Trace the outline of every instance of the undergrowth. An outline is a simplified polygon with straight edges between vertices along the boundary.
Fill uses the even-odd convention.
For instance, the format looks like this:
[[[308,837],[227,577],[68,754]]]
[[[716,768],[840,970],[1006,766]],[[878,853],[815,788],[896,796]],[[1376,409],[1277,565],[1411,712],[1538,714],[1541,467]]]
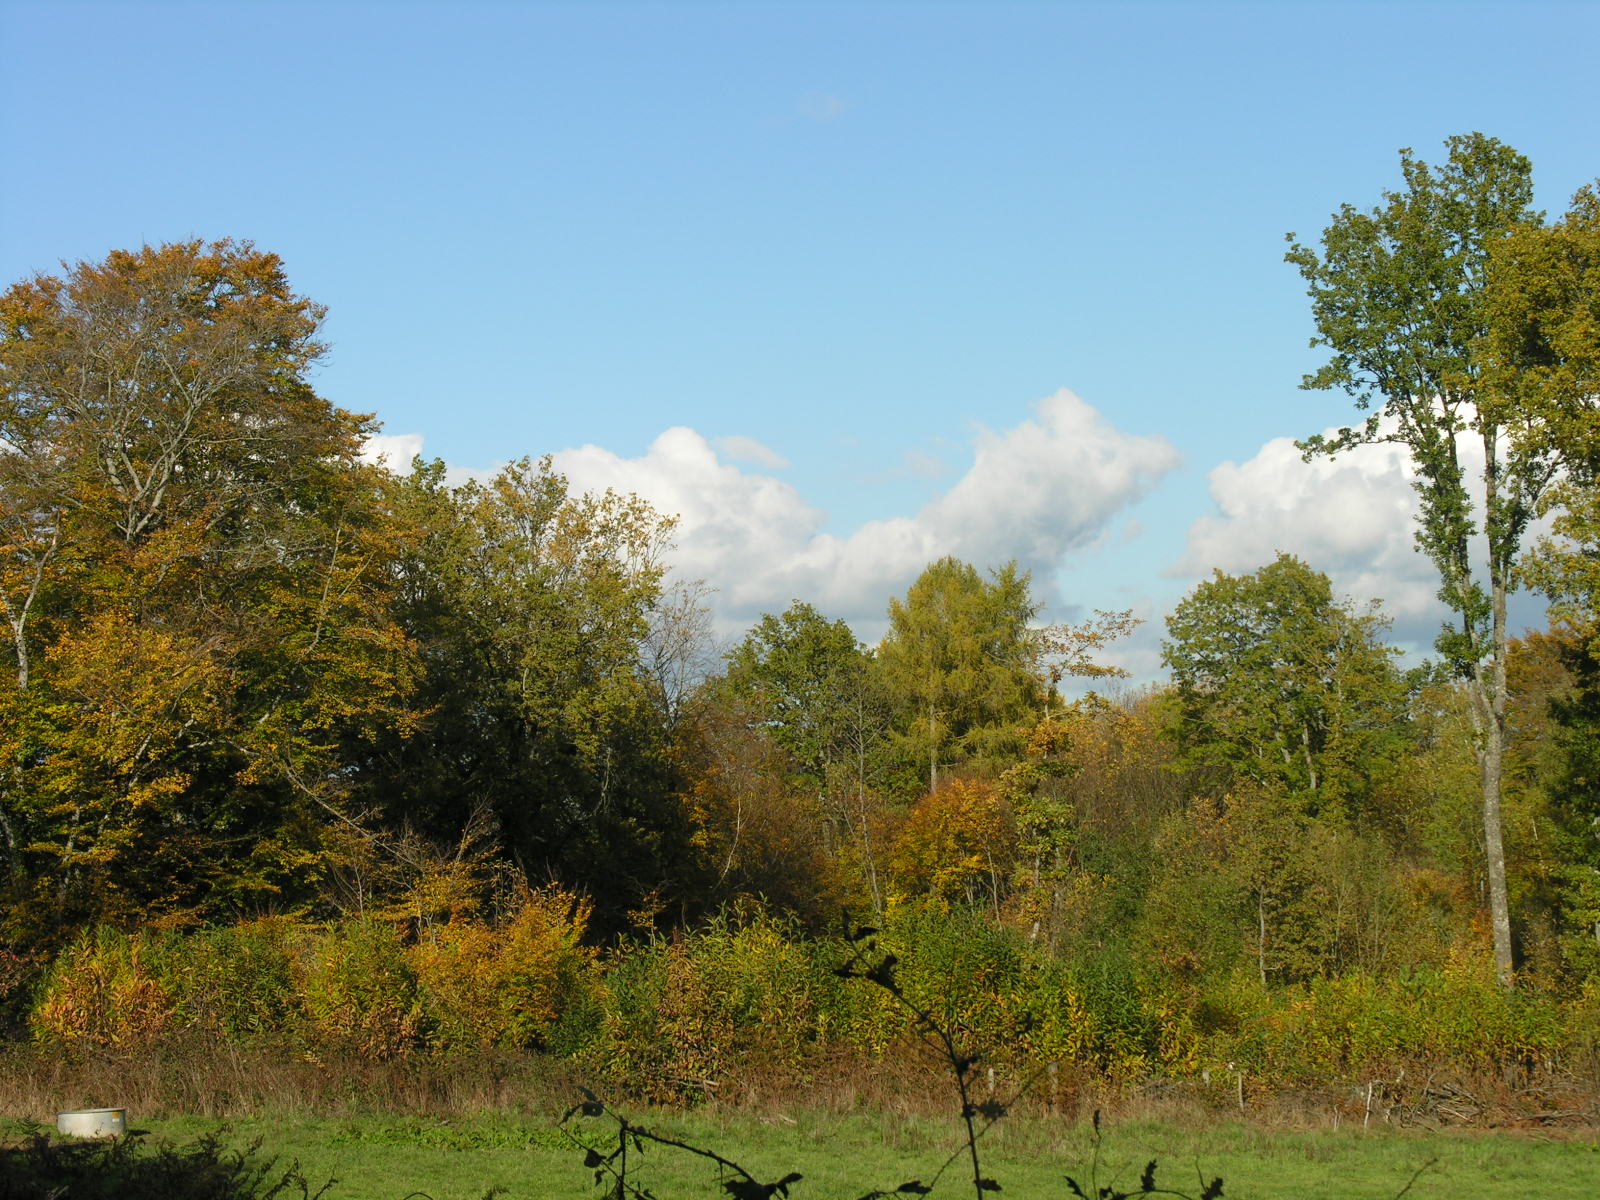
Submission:
[[[970,1183],[975,1200],[1003,1191],[1003,1185],[984,1171],[981,1142],[1043,1071],[1023,1083],[1012,1097],[979,1096],[974,1073],[983,1056],[963,1043],[958,1032],[907,994],[898,977],[899,957],[878,948],[876,927],[860,926],[848,932],[849,956],[834,972],[837,978],[871,983],[911,1016],[918,1034],[946,1064],[958,1102],[963,1131],[960,1147],[924,1181],[921,1177],[907,1180],[888,1190],[873,1188],[862,1194],[859,1200],[888,1200],[892,1197],[930,1195],[957,1162],[963,1160],[970,1169]],[[720,1188],[733,1200],[769,1200],[790,1197],[790,1188],[805,1177],[795,1170],[765,1182],[738,1161],[715,1150],[651,1130],[607,1104],[587,1088],[580,1088],[583,1099],[564,1114],[560,1124],[583,1155],[583,1165],[610,1200],[660,1200],[640,1182],[637,1161],[649,1145],[703,1158],[718,1168]],[[1066,1175],[1065,1187],[1080,1200],[1125,1200],[1133,1196],[1167,1196],[1187,1200],[1221,1200],[1224,1188],[1223,1178],[1201,1179],[1197,1195],[1157,1184],[1158,1161],[1148,1161],[1135,1188],[1125,1190],[1101,1181],[1100,1112],[1093,1115],[1095,1151],[1085,1181]],[[587,1140],[570,1130],[574,1117],[609,1120],[615,1131],[604,1139]]]

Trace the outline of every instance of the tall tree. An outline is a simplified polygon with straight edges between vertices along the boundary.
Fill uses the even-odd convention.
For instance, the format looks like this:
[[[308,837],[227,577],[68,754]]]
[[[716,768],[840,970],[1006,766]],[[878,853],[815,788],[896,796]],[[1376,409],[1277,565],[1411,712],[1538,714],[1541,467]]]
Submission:
[[[1568,960],[1591,972],[1600,960],[1600,808],[1595,802],[1600,722],[1600,448],[1600,180],[1579,190],[1565,215],[1552,225],[1521,227],[1496,246],[1488,292],[1491,322],[1485,348],[1488,369],[1512,404],[1528,415],[1521,434],[1553,448],[1564,470],[1547,496],[1555,537],[1543,539],[1525,565],[1525,578],[1548,595],[1559,629],[1549,640],[1573,684],[1568,695],[1551,694],[1549,710],[1559,725],[1557,737],[1535,739],[1543,751],[1554,743],[1564,763],[1549,788],[1554,823],[1571,849],[1561,906]],[[1528,638],[1523,648],[1539,647],[1540,639]]]
[[[948,556],[929,565],[910,588],[904,600],[890,600],[890,628],[876,655],[890,687],[905,705],[903,739],[909,751],[926,764],[929,790],[937,789],[940,766],[954,758],[985,758],[1020,748],[1023,721],[1042,699],[1045,691],[1036,673],[1036,644],[1029,625],[1038,608],[1029,596],[1029,578],[1010,562],[985,581],[971,565]]]
[[[880,844],[877,781],[882,765],[880,751],[888,733],[888,704],[870,656],[845,621],[828,619],[809,604],[796,600],[782,615],[765,614],[728,656],[728,669],[723,685],[787,754],[796,786],[814,796],[829,827],[825,841],[834,852],[851,849],[861,886],[875,911],[882,909],[883,891],[879,877]]]
[[[751,703],[776,741],[791,755],[797,768],[817,787],[824,786],[831,765],[847,752],[847,702],[860,685],[870,660],[845,621],[829,620],[809,604],[797,600],[781,615],[766,614],[728,654],[727,685]]]
[[[1564,470],[1548,498],[1559,540],[1543,543],[1528,564],[1527,577],[1555,601],[1555,614],[1600,647],[1600,510],[1600,184],[1580,189],[1563,219],[1549,226],[1529,226],[1514,231],[1496,247],[1488,293],[1490,324],[1485,346],[1486,367],[1506,402],[1526,417],[1516,428],[1524,437],[1554,449]]]
[[[1367,213],[1345,204],[1323,232],[1321,252],[1293,240],[1286,257],[1305,277],[1318,333],[1311,343],[1330,348],[1330,362],[1303,380],[1303,388],[1345,390],[1368,416],[1358,425],[1302,442],[1306,455],[1337,454],[1362,443],[1393,442],[1409,450],[1421,503],[1416,543],[1439,571],[1442,598],[1454,615],[1436,644],[1470,691],[1476,728],[1495,968],[1502,985],[1513,983],[1513,950],[1501,816],[1501,781],[1506,715],[1507,598],[1525,533],[1556,467],[1548,443],[1513,436],[1517,410],[1508,404],[1504,381],[1486,374],[1479,354],[1491,322],[1485,292],[1494,244],[1540,217],[1531,207],[1531,168],[1528,160],[1498,140],[1476,133],[1447,139],[1448,160],[1436,169],[1402,150],[1404,185]],[[1468,438],[1484,459],[1479,472],[1462,455]]]
[[[1273,562],[1248,575],[1230,576],[1219,571],[1182,601],[1170,616],[1162,657],[1174,680],[1172,699],[1180,714],[1175,733],[1195,763],[1225,765],[1236,778],[1298,797],[1307,811],[1349,813],[1370,792],[1373,780],[1397,755],[1404,717],[1405,689],[1394,665],[1394,652],[1378,640],[1384,624],[1374,612],[1360,613],[1333,598],[1330,580],[1298,559],[1282,553]]]
[[[318,830],[349,789],[341,754],[374,727],[403,720],[409,644],[388,616],[388,537],[378,473],[356,461],[368,423],[318,397],[306,377],[324,350],[316,336],[323,309],[291,290],[278,259],[243,243],[194,241],[124,252],[17,283],[0,297],[0,592],[15,669],[0,686],[0,815],[15,880],[34,872],[34,898],[127,916],[203,907],[229,895],[261,897],[316,873]]]
[[[446,485],[441,464],[422,464],[400,485],[396,507],[420,536],[399,569],[402,624],[420,645],[426,673],[418,697],[427,714],[411,737],[393,737],[372,763],[368,784],[392,823],[407,822],[431,838],[454,844],[480,809],[492,812],[500,846],[533,882],[555,878],[596,895],[598,919],[615,927],[624,912],[656,887],[666,887],[685,832],[674,820],[662,693],[646,662],[671,523],[631,495],[574,495],[548,462],[511,463],[488,484]]]

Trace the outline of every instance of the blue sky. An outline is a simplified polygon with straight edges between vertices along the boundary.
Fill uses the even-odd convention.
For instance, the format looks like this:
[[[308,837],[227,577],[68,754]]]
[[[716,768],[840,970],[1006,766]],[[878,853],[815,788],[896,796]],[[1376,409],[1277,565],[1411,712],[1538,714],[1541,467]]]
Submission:
[[[712,584],[725,633],[803,597],[875,639],[888,600],[938,554],[1029,566],[1054,618],[1132,606],[1151,621],[1123,654],[1140,677],[1152,674],[1162,613],[1211,568],[1253,570],[1279,549],[1299,553],[1359,601],[1388,599],[1401,636],[1427,641],[1436,621],[1427,569],[1410,552],[1403,462],[1383,457],[1305,467],[1284,441],[1346,420],[1344,398],[1295,388],[1315,360],[1301,281],[1282,259],[1286,230],[1313,238],[1341,201],[1369,205],[1398,180],[1399,147],[1438,159],[1446,135],[1482,129],[1534,160],[1541,204],[1554,212],[1600,169],[1593,77],[1600,8],[1590,3],[986,3],[28,3],[0,0],[0,130],[10,171],[0,199],[0,275],[6,281],[120,247],[199,236],[247,238],[282,255],[296,288],[329,306],[332,353],[317,385],[336,404],[377,414],[398,453],[419,448],[463,471],[550,452],[579,486],[619,485],[679,513],[681,570]]]

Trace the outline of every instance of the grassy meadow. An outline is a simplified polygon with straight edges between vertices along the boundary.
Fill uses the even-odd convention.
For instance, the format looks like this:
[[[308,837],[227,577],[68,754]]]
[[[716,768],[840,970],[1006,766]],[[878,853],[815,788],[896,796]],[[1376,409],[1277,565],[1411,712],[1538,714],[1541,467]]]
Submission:
[[[1135,1190],[1146,1162],[1159,1159],[1156,1184],[1198,1194],[1206,1181],[1221,1174],[1227,1197],[1373,1198],[1406,1197],[1593,1197],[1600,1174],[1600,1145],[1593,1132],[1552,1136],[1513,1132],[1268,1128],[1243,1124],[1144,1118],[1105,1122],[1097,1167],[1089,1122],[1023,1116],[998,1125],[983,1142],[985,1171],[1001,1183],[1005,1195],[1043,1198],[1069,1195],[1068,1174],[1087,1187],[1095,1169],[1099,1183]],[[311,1196],[326,1185],[324,1200],[475,1200],[498,1188],[505,1199],[586,1200],[600,1193],[580,1149],[545,1116],[499,1114],[445,1118],[364,1117],[134,1118],[133,1126],[150,1137],[183,1144],[208,1134],[235,1148],[259,1143],[258,1160],[277,1159],[269,1179],[296,1163]],[[944,1162],[957,1155],[936,1186],[935,1196],[972,1194],[956,1121],[889,1111],[838,1114],[797,1109],[787,1112],[653,1112],[634,1115],[652,1131],[717,1150],[765,1181],[799,1171],[805,1178],[790,1186],[793,1198],[857,1198],[875,1188],[890,1191],[912,1178],[929,1184]],[[723,1196],[715,1165],[672,1148],[654,1147],[635,1154],[629,1180],[662,1199]],[[600,1123],[581,1121],[576,1135],[602,1144]],[[12,1121],[8,1145],[22,1126]]]

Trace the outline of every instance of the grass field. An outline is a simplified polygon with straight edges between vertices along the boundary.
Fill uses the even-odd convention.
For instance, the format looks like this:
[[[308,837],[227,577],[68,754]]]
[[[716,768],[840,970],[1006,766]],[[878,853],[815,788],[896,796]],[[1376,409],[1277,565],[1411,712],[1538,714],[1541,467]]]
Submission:
[[[1190,1128],[1137,1121],[1105,1128],[1098,1181],[1135,1189],[1146,1161],[1159,1159],[1158,1184],[1198,1194],[1204,1181],[1221,1174],[1227,1197],[1385,1198],[1404,1193],[1409,1200],[1437,1197],[1541,1197],[1589,1200],[1600,1192],[1600,1145],[1593,1134],[1552,1137],[1515,1133],[1331,1130],[1290,1132],[1229,1125]],[[226,1142],[243,1146],[260,1138],[262,1155],[298,1162],[312,1189],[335,1179],[324,1200],[475,1200],[498,1187],[506,1200],[592,1198],[598,1191],[580,1150],[542,1119],[485,1115],[447,1120],[366,1116],[342,1119],[245,1119],[226,1123],[187,1117],[133,1122],[138,1129],[179,1142],[222,1130]],[[927,1184],[959,1143],[950,1125],[918,1117],[796,1113],[789,1115],[635,1114],[651,1130],[716,1150],[767,1182],[798,1170],[804,1177],[791,1190],[793,1200],[851,1198],[918,1178]],[[1094,1145],[1088,1126],[1038,1118],[1021,1118],[1000,1124],[984,1142],[984,1171],[1000,1182],[1006,1197],[1066,1197],[1068,1173],[1087,1186]],[[714,1165],[672,1148],[650,1147],[630,1159],[630,1179],[662,1200],[723,1196]],[[940,1180],[935,1196],[973,1195],[965,1161],[958,1158]],[[598,1142],[615,1127],[580,1119],[580,1131]]]

